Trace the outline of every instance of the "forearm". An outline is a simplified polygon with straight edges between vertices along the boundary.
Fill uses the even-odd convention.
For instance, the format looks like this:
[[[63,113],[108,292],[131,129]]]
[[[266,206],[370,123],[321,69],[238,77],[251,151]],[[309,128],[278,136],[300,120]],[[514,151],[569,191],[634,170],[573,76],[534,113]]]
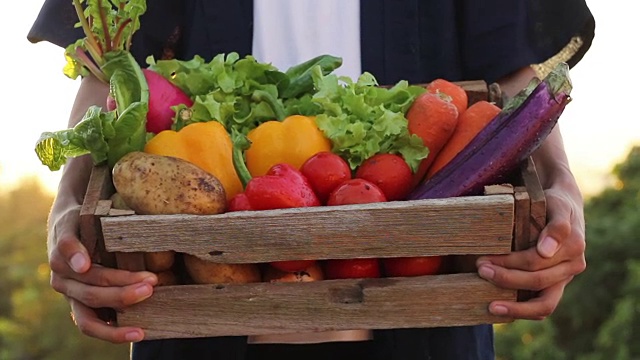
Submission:
[[[80,157],[69,159],[63,169],[55,200],[49,216],[48,226],[49,234],[54,235],[53,227],[64,216],[74,209],[81,205],[88,182],[92,165],[91,157],[86,155]],[[80,87],[72,108],[69,118],[68,127],[73,127],[81,120],[90,106],[95,105],[105,107],[108,93],[108,85],[99,81],[91,76],[82,80]],[[51,242],[55,240],[55,236],[49,236],[48,244],[51,248]]]

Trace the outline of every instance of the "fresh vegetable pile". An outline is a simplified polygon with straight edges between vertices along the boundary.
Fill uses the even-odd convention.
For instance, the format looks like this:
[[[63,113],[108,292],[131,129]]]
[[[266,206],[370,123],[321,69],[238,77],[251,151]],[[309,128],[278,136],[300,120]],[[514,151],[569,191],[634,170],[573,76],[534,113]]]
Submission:
[[[440,78],[421,88],[401,81],[391,87],[380,87],[372,74],[364,73],[356,80],[334,74],[342,59],[328,55],[319,56],[283,71],[249,56],[241,58],[236,53],[220,54],[209,61],[197,56],[188,61],[147,59],[148,67],[141,69],[129,52],[131,39],[146,8],[144,0],[98,2],[73,0],[86,36],[65,49],[69,63],[64,73],[71,78],[92,74],[111,86],[107,109],[92,106],[75,128],[43,133],[36,145],[36,152],[43,164],[56,171],[70,158],[89,154],[96,165],[105,163],[113,169],[113,182],[123,205],[140,214],[216,214],[235,211],[259,211],[298,207],[329,206],[461,196],[479,194],[484,186],[504,180],[548,135],[568,102],[571,88],[566,64],[541,81],[534,81],[502,109],[484,100],[468,105],[467,93],[459,85]],[[184,253],[184,262],[192,282],[308,281],[317,279],[426,275],[442,271],[443,257],[279,261],[268,264],[215,264]],[[148,255],[147,266],[159,273],[169,272],[174,264],[172,251]]]

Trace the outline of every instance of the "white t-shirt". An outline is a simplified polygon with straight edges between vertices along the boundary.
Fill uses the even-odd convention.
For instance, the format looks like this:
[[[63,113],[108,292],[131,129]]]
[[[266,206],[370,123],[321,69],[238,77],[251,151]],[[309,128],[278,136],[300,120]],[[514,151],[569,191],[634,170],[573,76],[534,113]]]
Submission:
[[[253,55],[258,61],[271,63],[283,72],[290,67],[320,55],[325,54],[342,57],[342,65],[334,73],[343,76],[348,76],[355,80],[361,73],[359,0],[254,0],[254,16]],[[253,336],[248,337],[248,343],[312,343],[342,341],[359,341],[371,339],[371,332],[367,330],[356,330],[354,331],[335,331],[316,333],[302,333]]]
[[[282,71],[286,71],[290,66],[295,65],[319,55],[326,54],[342,57],[343,62],[340,68],[334,72],[339,75],[346,75],[356,80],[361,73],[360,32],[360,9],[359,0],[254,0],[254,15],[253,54],[257,61],[271,63]]]

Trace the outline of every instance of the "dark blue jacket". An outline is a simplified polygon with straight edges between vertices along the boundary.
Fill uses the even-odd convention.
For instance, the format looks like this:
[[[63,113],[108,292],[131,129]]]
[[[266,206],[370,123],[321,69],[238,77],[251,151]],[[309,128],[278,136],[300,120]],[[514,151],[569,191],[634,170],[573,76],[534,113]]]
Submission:
[[[584,0],[485,0],[481,1],[467,0],[367,0],[361,2],[361,34],[362,70],[371,72],[382,84],[390,84],[402,79],[415,83],[424,83],[439,77],[451,80],[484,80],[492,82],[514,70],[526,65],[541,63],[558,52],[576,35],[584,40],[581,49],[569,62],[572,67],[589,48],[594,34],[594,20]],[[147,55],[153,55],[157,58],[168,52],[181,59],[189,59],[198,54],[208,59],[219,53],[235,51],[243,55],[251,53],[253,26],[252,0],[185,0],[179,1],[155,0],[148,2],[148,10],[142,20],[143,27],[135,35],[133,52],[142,65]],[[61,46],[66,46],[82,36],[80,29],[72,29],[77,18],[69,0],[47,0],[27,37],[33,42],[45,40]],[[176,29],[180,29],[178,41],[172,44],[168,41]]]

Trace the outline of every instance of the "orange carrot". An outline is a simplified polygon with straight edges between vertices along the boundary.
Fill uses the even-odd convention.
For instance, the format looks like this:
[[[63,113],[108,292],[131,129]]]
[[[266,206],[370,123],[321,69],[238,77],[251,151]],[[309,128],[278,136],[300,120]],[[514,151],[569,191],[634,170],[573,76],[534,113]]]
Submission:
[[[426,90],[429,92],[439,94],[444,94],[450,97],[452,102],[456,107],[458,111],[458,114],[462,114],[466,110],[468,106],[468,96],[465,90],[460,86],[455,83],[448,81],[444,79],[435,79],[426,86]]]
[[[458,113],[456,107],[449,101],[444,99],[438,94],[426,92],[417,97],[408,111],[406,115],[408,122],[408,129],[411,134],[415,134],[421,138],[425,146],[429,148],[429,153],[427,157],[421,161],[419,168],[413,175],[412,187],[418,184],[424,177],[428,168],[442,148],[448,141],[455,129],[458,121]]]
[[[426,179],[430,178],[438,171],[454,158],[464,147],[468,145],[471,141],[501,110],[498,106],[487,101],[478,101],[472,105],[464,112],[459,116],[458,123],[454,132],[447,143],[440,151],[427,171]]]

